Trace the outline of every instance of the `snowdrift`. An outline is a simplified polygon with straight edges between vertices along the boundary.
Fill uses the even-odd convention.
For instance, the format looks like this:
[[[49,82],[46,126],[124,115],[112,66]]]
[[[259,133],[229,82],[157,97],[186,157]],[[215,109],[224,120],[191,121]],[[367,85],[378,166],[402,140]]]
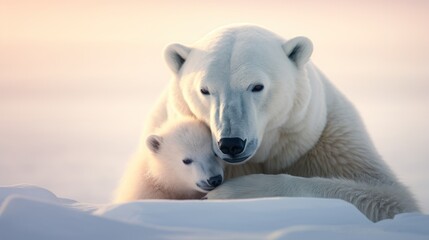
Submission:
[[[178,201],[174,200],[147,200],[115,205],[100,205],[81,203],[68,199],[59,198],[46,189],[34,186],[22,185],[18,186],[0,187],[0,240],[30,239],[34,240],[61,239],[122,239],[263,239],[368,239],[399,239],[429,239],[429,215],[414,213],[399,214],[393,219],[372,223],[349,203],[340,200],[307,198],[274,198],[239,200],[219,200],[215,201],[201,200]]]

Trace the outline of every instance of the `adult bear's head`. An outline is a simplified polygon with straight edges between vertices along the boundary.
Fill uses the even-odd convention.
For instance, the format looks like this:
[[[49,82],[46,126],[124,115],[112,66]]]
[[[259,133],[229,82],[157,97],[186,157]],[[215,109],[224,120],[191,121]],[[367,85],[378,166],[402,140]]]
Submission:
[[[309,92],[308,81],[303,70],[312,52],[312,44],[306,37],[299,37],[286,41],[273,33],[260,27],[245,25],[237,25],[219,29],[210,33],[190,48],[177,43],[168,46],[165,52],[167,63],[177,77],[174,82],[176,105],[176,110],[189,113],[208,124],[212,132],[213,148],[214,152],[226,162],[234,164],[242,163],[254,156],[262,142],[265,134],[270,131],[275,131],[289,121],[299,121],[299,115],[305,114],[304,110],[309,101]]]

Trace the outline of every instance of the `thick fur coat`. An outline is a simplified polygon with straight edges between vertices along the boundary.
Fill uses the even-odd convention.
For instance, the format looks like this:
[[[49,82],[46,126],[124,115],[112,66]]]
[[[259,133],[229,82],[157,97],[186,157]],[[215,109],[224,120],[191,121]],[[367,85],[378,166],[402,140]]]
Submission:
[[[146,134],[163,123],[187,115],[204,122],[210,127],[213,151],[226,162],[225,174],[226,182],[208,194],[207,199],[224,199],[280,196],[338,198],[352,203],[370,219],[374,221],[392,217],[397,213],[418,211],[417,204],[408,190],[400,183],[376,151],[355,108],[309,60],[313,50],[312,42],[303,36],[287,40],[258,26],[236,25],[215,30],[190,47],[179,44],[172,44],[166,50],[167,63],[174,73],[174,77],[149,118],[146,127]],[[239,141],[236,145],[224,147],[225,139]]]

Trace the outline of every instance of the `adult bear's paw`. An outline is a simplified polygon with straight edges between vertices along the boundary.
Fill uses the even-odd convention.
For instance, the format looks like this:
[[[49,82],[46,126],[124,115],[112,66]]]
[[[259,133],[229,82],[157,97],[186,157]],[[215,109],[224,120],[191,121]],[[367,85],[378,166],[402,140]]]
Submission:
[[[287,180],[291,176],[283,174],[279,175],[252,174],[228,180],[224,182],[224,183],[208,193],[205,198],[208,199],[233,199],[256,198],[271,197],[282,196],[286,196]]]

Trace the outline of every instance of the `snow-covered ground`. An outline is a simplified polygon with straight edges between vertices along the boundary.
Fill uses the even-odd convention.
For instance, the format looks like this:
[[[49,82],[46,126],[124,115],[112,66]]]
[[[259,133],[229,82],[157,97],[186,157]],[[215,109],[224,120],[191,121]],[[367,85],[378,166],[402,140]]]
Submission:
[[[399,214],[393,219],[372,223],[353,206],[341,200],[306,198],[274,198],[239,200],[220,200],[216,201],[202,200],[146,200],[114,205],[99,205],[87,204],[57,197],[49,190],[34,186],[19,186],[0,187],[0,239],[7,240],[30,239],[34,240],[67,239],[91,240],[96,239],[112,240],[121,239],[274,239],[362,239],[393,240],[397,239],[424,240],[429,239],[429,215],[414,213]]]

